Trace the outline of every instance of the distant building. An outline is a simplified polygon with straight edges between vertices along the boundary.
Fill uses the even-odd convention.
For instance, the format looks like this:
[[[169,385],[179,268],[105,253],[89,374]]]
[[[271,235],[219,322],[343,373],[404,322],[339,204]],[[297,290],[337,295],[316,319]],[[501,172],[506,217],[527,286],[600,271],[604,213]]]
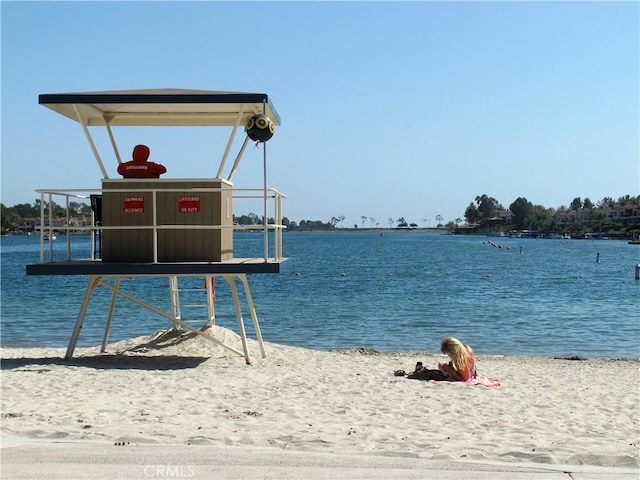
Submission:
[[[606,205],[600,210],[606,215],[602,218],[595,218],[591,213],[591,209],[583,209],[560,211],[556,212],[554,216],[560,227],[566,229],[573,227],[593,226],[604,223],[612,223],[621,224],[625,226],[640,223],[640,206],[636,205],[621,205],[617,204],[612,206]]]
[[[607,218],[612,220],[615,223],[620,223],[626,225],[640,223],[640,205],[616,205],[612,207],[604,207],[605,214],[607,214]]]

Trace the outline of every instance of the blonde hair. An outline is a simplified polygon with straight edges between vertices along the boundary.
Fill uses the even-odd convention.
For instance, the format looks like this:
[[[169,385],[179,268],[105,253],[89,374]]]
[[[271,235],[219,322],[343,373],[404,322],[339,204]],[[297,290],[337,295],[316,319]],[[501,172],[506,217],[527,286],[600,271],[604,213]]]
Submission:
[[[468,353],[466,347],[457,339],[453,337],[446,337],[441,340],[441,352],[449,356],[456,370],[459,371],[466,369],[468,362]]]

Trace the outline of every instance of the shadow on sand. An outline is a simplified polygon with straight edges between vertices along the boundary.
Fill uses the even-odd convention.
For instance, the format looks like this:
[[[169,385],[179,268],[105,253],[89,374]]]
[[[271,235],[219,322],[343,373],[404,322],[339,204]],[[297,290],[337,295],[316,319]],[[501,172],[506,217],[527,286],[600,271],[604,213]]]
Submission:
[[[28,367],[41,366],[45,368],[35,370],[29,367],[29,371],[40,372],[48,371],[47,367],[57,366],[90,368],[100,370],[128,370],[132,369],[145,370],[177,370],[195,368],[209,359],[208,357],[195,357],[171,355],[167,356],[135,356],[119,354],[100,354],[93,356],[83,356],[66,360],[60,357],[20,358],[2,359],[0,363],[1,370],[13,370]]]
[[[179,355],[163,355],[159,354],[143,355],[148,352],[157,352],[167,348],[177,346],[197,337],[196,333],[173,329],[159,332],[149,340],[129,347],[115,353],[110,353],[80,356],[67,360],[60,357],[41,357],[37,358],[29,357],[1,359],[0,364],[1,370],[12,370],[27,367],[39,366],[46,367],[54,366],[79,367],[98,369],[129,369],[152,370],[176,370],[194,368],[210,359],[210,357]],[[43,369],[35,370],[29,369],[31,371],[46,371]]]

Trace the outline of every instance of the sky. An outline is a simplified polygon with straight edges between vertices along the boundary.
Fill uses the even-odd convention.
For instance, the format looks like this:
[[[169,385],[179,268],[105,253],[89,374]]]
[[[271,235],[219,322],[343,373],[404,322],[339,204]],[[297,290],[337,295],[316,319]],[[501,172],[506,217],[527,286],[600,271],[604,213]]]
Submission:
[[[267,145],[268,184],[286,195],[283,215],[295,222],[345,216],[343,226],[373,222],[383,227],[400,218],[431,227],[439,215],[445,222],[464,217],[465,208],[483,193],[507,207],[519,196],[544,207],[568,206],[576,196],[593,200],[640,194],[640,2],[632,2],[21,2],[1,1],[1,201],[5,206],[35,202],[37,188],[100,188],[101,174],[80,125],[38,104],[38,94],[110,90],[176,88],[268,93],[282,122]],[[122,127],[113,131],[123,156],[139,143],[150,145],[151,159],[168,167],[167,178],[214,177],[230,131],[220,127],[207,129]],[[233,179],[235,187],[262,187],[262,147],[248,149]],[[104,159],[111,178],[117,178],[115,158]],[[236,203],[236,216],[261,210],[242,211]]]

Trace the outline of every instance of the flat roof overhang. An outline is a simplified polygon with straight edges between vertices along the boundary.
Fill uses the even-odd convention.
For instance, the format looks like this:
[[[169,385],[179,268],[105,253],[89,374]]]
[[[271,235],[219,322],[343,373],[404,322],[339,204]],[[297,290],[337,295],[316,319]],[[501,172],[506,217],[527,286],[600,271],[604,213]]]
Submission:
[[[104,262],[97,260],[78,260],[31,264],[26,266],[26,275],[76,275],[99,276],[199,276],[221,274],[243,274],[280,273],[280,264],[287,259],[265,262],[263,258],[237,258],[227,262],[186,262],[164,263],[118,263]]]
[[[44,94],[38,95],[40,104],[66,117],[88,126],[231,126],[238,125],[238,116],[241,115],[241,124],[246,123],[249,117],[258,113],[265,113],[276,126],[280,126],[280,118],[267,94],[257,93],[178,89],[154,89]]]

